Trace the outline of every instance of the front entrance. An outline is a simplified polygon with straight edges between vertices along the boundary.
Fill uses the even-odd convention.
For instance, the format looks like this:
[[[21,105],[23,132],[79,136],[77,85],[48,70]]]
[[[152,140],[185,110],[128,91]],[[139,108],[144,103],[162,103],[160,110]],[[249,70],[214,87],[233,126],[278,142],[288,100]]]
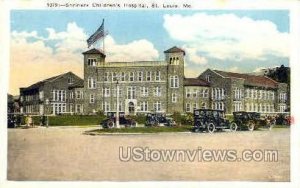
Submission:
[[[136,111],[138,110],[137,107],[137,100],[135,99],[125,99],[125,115],[136,115]]]

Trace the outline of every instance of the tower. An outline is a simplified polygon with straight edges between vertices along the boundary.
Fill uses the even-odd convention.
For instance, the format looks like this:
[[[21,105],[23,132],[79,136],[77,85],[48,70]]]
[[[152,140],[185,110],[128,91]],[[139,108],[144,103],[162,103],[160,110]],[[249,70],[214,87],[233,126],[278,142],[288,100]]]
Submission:
[[[97,88],[97,84],[98,76],[102,73],[98,73],[98,67],[104,64],[105,60],[105,54],[98,50],[94,48],[82,53],[84,57],[84,109],[84,113],[88,114],[90,113],[94,113],[99,110],[101,104],[98,104],[99,100],[96,99],[100,97],[99,92]]]
[[[184,61],[185,51],[175,46],[165,51],[164,50],[165,56],[165,60],[167,63],[167,90],[166,88],[167,94],[167,105],[166,109],[168,114],[170,114],[176,112],[184,112]]]

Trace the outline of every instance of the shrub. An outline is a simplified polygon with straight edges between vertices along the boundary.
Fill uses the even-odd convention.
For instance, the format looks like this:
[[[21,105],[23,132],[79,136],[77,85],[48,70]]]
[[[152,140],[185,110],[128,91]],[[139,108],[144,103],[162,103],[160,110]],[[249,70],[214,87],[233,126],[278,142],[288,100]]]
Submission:
[[[146,116],[143,114],[138,114],[134,116],[127,116],[130,118],[134,120],[139,124],[145,124],[146,120]]]

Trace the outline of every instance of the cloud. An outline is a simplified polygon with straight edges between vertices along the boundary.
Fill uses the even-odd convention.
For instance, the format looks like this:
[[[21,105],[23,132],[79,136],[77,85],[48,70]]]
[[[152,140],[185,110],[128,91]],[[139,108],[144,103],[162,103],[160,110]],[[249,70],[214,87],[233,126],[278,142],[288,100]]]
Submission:
[[[11,94],[19,94],[19,87],[26,87],[45,78],[71,71],[83,78],[83,59],[82,52],[86,51],[87,49],[86,39],[88,38],[83,28],[79,27],[75,22],[72,22],[67,24],[65,31],[58,32],[52,28],[46,28],[48,35],[43,37],[39,35],[37,31],[19,31],[12,31],[11,36],[10,63],[10,84],[9,88]],[[159,55],[152,43],[144,39],[129,42],[128,44],[119,44],[114,40],[112,36],[108,36],[106,40],[107,60],[120,61],[151,60],[157,59]]]
[[[202,59],[198,59],[197,57],[202,57],[198,54],[204,54],[202,56],[224,60],[242,61],[246,59],[250,59],[265,60],[268,55],[272,55],[282,57],[288,57],[289,53],[289,34],[279,31],[274,23],[268,20],[254,20],[248,17],[239,17],[233,14],[211,15],[203,13],[198,13],[191,16],[173,15],[166,14],[164,17],[164,27],[169,34],[171,38],[188,44],[185,46],[190,49],[192,52],[190,59],[193,63],[197,63],[201,64]]]
[[[107,56],[107,61],[117,61],[115,62],[124,61],[134,61],[157,60],[159,56],[159,52],[155,48],[153,44],[149,41],[145,39],[137,40],[131,42],[127,44],[118,44],[110,35],[106,37],[105,44],[107,46],[106,50]]]

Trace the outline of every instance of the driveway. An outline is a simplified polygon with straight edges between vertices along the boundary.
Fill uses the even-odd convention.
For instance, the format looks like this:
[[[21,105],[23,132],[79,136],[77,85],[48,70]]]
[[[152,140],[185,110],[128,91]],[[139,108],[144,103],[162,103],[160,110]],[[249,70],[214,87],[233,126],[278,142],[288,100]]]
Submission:
[[[250,132],[224,132],[212,134],[202,133],[173,133],[126,135],[105,135],[97,136],[83,135],[84,131],[95,129],[95,127],[84,128],[64,127],[57,127],[22,129],[8,129],[8,180],[87,180],[134,181],[157,180],[183,180],[200,181],[204,180],[213,181],[219,180],[248,181],[289,181],[290,177],[290,129],[285,128],[277,129],[270,131],[265,130]],[[156,161],[150,161],[143,160],[138,162],[131,160],[125,162],[120,160],[120,146],[125,151],[130,147],[134,147],[164,150],[172,150],[176,149],[194,151],[200,148],[203,150],[226,150],[230,149],[238,152],[239,154],[248,149],[253,151],[276,150],[278,153],[278,161],[234,161],[206,161],[192,160],[164,161],[160,160]]]

